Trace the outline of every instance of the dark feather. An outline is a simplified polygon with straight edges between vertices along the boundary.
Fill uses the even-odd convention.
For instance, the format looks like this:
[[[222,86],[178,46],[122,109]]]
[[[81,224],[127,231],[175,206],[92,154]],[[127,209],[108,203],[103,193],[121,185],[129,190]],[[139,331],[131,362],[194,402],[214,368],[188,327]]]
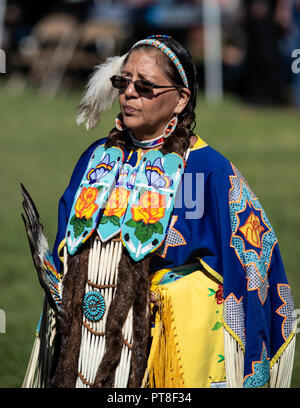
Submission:
[[[25,214],[26,215],[21,214],[25,227],[34,264],[38,275],[39,281],[45,293],[50,306],[56,313],[58,310],[58,305],[61,303],[60,282],[57,271],[56,271],[52,257],[46,237],[43,231],[43,226],[40,222],[40,218],[38,212],[34,203],[28,192],[21,183],[21,190],[23,198],[22,204]],[[47,262],[51,267],[50,269],[45,266]]]

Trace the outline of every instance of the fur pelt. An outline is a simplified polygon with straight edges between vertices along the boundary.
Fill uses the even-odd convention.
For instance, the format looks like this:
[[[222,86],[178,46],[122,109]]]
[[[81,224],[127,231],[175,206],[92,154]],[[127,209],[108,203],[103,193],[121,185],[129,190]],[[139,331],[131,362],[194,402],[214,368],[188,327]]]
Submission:
[[[135,294],[133,306],[133,342],[132,346],[131,369],[128,386],[130,388],[136,388],[140,387],[142,382],[147,363],[148,351],[148,343],[150,335],[150,297],[149,268],[149,264],[152,256],[149,256],[142,261],[140,265],[136,265],[134,270],[135,288]]]
[[[64,278],[63,285],[62,307],[57,318],[57,326],[58,334],[61,338],[60,347],[58,354],[58,361],[55,362],[56,365],[53,377],[50,381],[49,387],[64,388],[75,388],[78,372],[78,361],[81,341],[82,323],[82,317],[83,313],[82,304],[86,286],[89,249],[85,247],[76,256],[68,256],[68,270]]]
[[[108,312],[105,330],[106,342],[106,350],[97,372],[94,383],[94,388],[109,388],[113,386],[114,375],[120,359],[123,343],[122,329],[131,306],[133,306],[133,338],[131,364],[131,372],[128,387],[140,387],[146,366],[150,323],[150,291],[148,275],[149,265],[149,257],[137,264],[132,260],[126,251],[123,251],[119,265],[119,271],[116,291]]]

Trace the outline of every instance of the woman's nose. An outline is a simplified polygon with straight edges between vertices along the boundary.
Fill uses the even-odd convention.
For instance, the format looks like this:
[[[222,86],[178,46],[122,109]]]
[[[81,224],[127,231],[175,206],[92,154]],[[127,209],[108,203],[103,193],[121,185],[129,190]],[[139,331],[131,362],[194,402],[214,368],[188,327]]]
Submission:
[[[128,97],[137,97],[139,96],[134,86],[134,82],[132,80],[127,87],[125,91],[125,96]]]

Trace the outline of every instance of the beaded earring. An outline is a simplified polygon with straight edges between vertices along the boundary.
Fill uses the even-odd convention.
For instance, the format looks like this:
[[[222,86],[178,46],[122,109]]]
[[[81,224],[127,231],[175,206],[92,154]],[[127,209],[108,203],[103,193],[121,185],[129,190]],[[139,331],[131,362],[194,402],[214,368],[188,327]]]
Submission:
[[[163,135],[161,135],[165,138],[169,137],[174,131],[176,129],[178,122],[178,118],[176,114],[170,121],[169,121],[163,132]]]
[[[120,131],[126,130],[124,129],[126,128],[124,124],[120,118],[121,117],[121,113],[119,113],[116,118],[115,121],[115,127]]]

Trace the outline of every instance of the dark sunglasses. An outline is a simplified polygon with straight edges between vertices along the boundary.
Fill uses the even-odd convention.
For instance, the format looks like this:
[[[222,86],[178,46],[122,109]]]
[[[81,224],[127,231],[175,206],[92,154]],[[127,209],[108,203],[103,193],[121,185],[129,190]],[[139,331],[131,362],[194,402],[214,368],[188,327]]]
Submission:
[[[135,81],[133,81],[129,78],[121,76],[115,75],[110,78],[113,87],[119,89],[126,89],[132,81],[134,85],[135,90],[140,94],[143,94],[148,95],[152,93],[154,88],[174,88],[178,89],[182,87],[178,86],[171,86],[173,85],[166,86],[156,85],[153,83],[149,81],[144,79],[140,79]]]

